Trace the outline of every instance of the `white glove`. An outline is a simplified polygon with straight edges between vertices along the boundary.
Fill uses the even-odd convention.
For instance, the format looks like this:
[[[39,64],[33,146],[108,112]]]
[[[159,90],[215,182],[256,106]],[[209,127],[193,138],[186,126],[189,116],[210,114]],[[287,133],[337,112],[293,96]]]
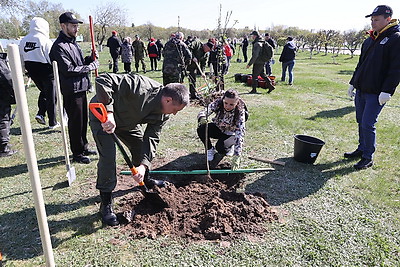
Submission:
[[[353,98],[355,95],[354,89],[355,89],[353,85],[350,85],[348,89],[347,93],[350,98]]]
[[[390,94],[385,92],[381,92],[379,96],[379,101],[380,105],[383,105],[391,99],[391,95]]]

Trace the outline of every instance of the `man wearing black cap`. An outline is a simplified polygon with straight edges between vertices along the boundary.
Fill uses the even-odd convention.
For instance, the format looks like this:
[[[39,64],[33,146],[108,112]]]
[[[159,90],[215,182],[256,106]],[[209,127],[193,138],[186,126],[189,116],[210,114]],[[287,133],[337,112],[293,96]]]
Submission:
[[[386,5],[380,5],[375,8],[371,14],[365,17],[371,17],[371,23],[372,29],[368,33],[370,37],[365,40],[362,46],[359,60],[349,86],[348,95],[351,97],[355,96],[356,118],[358,124],[359,134],[359,144],[355,151],[343,154],[345,158],[361,158],[361,160],[353,166],[357,170],[369,168],[373,165],[373,157],[376,147],[376,129],[375,124],[382,109],[394,93],[400,81],[400,33],[399,20],[392,18],[392,9]]]
[[[267,61],[262,55],[263,46],[268,46],[266,47],[269,52],[268,60],[270,60],[273,54],[273,50],[271,46],[266,42],[262,40],[258,31],[254,31],[250,34],[253,39],[252,45],[253,44],[252,56],[249,62],[245,68],[249,68],[253,64],[252,75],[252,89],[249,93],[257,93],[256,89],[258,85],[258,76],[260,76],[266,81],[266,85],[268,89],[269,89],[267,93],[269,93],[275,89],[275,88],[272,84],[271,80],[269,78],[265,73],[264,68],[266,61]]]
[[[58,18],[62,29],[59,34],[50,51],[50,60],[58,62],[61,92],[63,96],[64,107],[68,116],[68,125],[70,144],[73,155],[73,160],[79,163],[89,164],[91,160],[86,156],[96,154],[96,152],[88,148],[87,132],[88,114],[86,93],[91,87],[88,73],[93,70],[97,69],[99,65],[98,61],[92,56],[83,57],[82,50],[76,42],[76,38],[79,28],[79,24],[84,23],[75,17],[73,13],[69,12],[65,12]]]
[[[112,36],[108,38],[107,43],[107,47],[109,47],[109,51],[113,61],[113,73],[117,73],[118,71],[118,58],[120,54],[121,48],[121,42],[117,36],[118,34],[116,30],[112,31]]]

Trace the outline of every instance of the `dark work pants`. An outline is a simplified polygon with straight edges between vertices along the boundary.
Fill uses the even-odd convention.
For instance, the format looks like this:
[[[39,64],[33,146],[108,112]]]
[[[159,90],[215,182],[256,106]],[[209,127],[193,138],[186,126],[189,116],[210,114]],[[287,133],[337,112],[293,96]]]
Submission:
[[[375,94],[362,93],[360,90],[356,90],[355,100],[356,114],[356,119],[358,124],[359,136],[359,141],[358,150],[363,151],[362,157],[368,159],[372,159],[374,153],[376,149],[376,129],[375,125],[378,120],[378,117],[384,105],[380,105],[378,100],[379,96]]]
[[[111,56],[113,60],[113,73],[117,73],[119,71],[118,66],[118,59],[119,55],[117,54],[112,53]]]
[[[93,114],[90,114],[90,126],[97,148],[99,155],[99,159],[98,163],[96,188],[103,192],[112,192],[117,184],[116,167],[116,146],[110,134],[104,132],[100,122]],[[135,166],[139,166],[141,162],[143,137],[144,132],[142,127],[138,125],[134,129],[127,131],[121,131],[117,129],[115,133],[120,140],[128,147],[131,155],[132,162]]]
[[[188,66],[188,76],[189,82],[190,98],[193,99],[197,98],[196,85],[197,72],[198,72],[197,66],[193,66],[192,65]]]
[[[170,83],[182,83],[183,80],[180,74],[167,74],[163,73],[163,84],[164,86]]]
[[[150,57],[151,69],[152,70],[157,70],[157,57]]]
[[[139,66],[139,62],[140,62],[142,66],[142,70],[145,71],[146,71],[146,67],[145,63],[144,58],[139,58],[135,57],[135,67],[137,72],[138,72]]]
[[[131,71],[131,63],[130,62],[128,63],[124,63],[124,70],[126,73],[130,73]]]
[[[224,134],[216,125],[215,123],[208,123],[208,134],[207,145],[207,149],[211,149],[212,147],[211,138],[216,139],[218,140],[215,146],[216,150],[221,154],[225,155],[233,144],[233,142],[225,142],[229,139],[231,139],[235,137],[233,136]],[[204,145],[206,144],[205,131],[206,124],[203,124],[198,127],[197,132],[200,139],[203,143]]]
[[[1,99],[0,100],[0,151],[3,151],[9,142],[10,136],[9,138],[10,130],[10,119],[11,107],[10,103],[6,102]]]
[[[74,156],[79,156],[83,154],[84,150],[88,149],[87,131],[88,115],[88,110],[87,97],[86,92],[81,92],[70,95],[63,96],[64,107],[68,116],[68,130],[70,142],[71,149]]]
[[[242,49],[244,58],[244,62],[247,62],[248,59],[247,54],[247,47]]]
[[[265,64],[263,63],[259,64],[255,64],[253,65],[252,74],[252,87],[254,91],[258,86],[258,76],[260,76],[267,82],[271,83],[269,78],[268,77],[265,73],[264,68]]]

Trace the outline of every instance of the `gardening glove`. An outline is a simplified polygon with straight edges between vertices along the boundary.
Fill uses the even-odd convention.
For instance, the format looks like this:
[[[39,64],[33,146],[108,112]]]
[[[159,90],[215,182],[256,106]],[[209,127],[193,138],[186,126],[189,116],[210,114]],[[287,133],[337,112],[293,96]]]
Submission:
[[[348,89],[347,93],[350,98],[353,98],[355,95],[354,89],[355,89],[353,85],[350,85]]]
[[[205,117],[199,117],[198,120],[198,126],[199,128],[202,124],[203,125],[207,123],[207,118]]]
[[[233,170],[237,170],[239,168],[240,160],[240,156],[238,155],[234,155],[233,157],[232,155],[231,164],[231,169]]]
[[[391,99],[391,95],[390,94],[385,92],[381,92],[379,96],[379,101],[380,105],[383,105]]]
[[[99,64],[98,60],[94,60],[93,62],[88,65],[89,69],[89,71],[92,71],[99,68]]]

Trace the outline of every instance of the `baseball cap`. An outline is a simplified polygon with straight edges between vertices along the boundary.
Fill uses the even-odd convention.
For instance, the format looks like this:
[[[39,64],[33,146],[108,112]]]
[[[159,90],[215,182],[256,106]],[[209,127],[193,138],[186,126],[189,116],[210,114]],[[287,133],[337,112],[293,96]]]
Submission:
[[[253,35],[260,36],[258,31],[255,30],[251,32],[250,35]]]
[[[61,23],[65,23],[78,24],[78,23],[82,24],[83,22],[77,19],[75,15],[71,12],[66,12],[62,14],[61,14],[59,18],[59,22]]]
[[[390,16],[392,16],[393,12],[392,8],[386,5],[380,5],[376,7],[370,15],[366,15],[365,17],[367,18],[373,16],[385,15],[386,14]]]

